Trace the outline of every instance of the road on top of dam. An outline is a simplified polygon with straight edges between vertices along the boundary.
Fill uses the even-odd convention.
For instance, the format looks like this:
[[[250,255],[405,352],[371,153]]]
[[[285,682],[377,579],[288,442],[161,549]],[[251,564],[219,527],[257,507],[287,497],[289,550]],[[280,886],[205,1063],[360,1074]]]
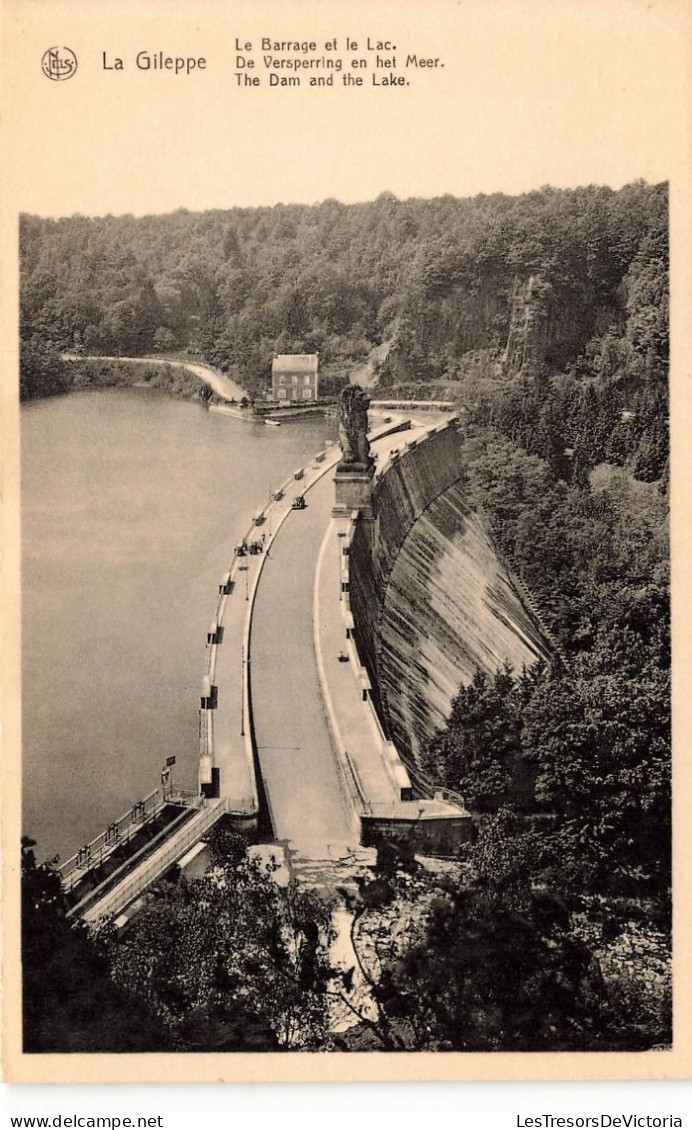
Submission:
[[[306,494],[307,509],[291,513],[276,536],[262,574],[255,605],[252,632],[252,698],[258,756],[275,834],[307,857],[336,858],[359,846],[359,829],[344,790],[324,710],[314,647],[313,616],[315,565],[333,505],[333,472],[329,472]]]
[[[327,720],[314,646],[314,603],[316,567],[321,546],[330,522],[334,496],[334,472],[332,468],[306,492],[306,509],[291,512],[275,536],[259,582],[253,616],[251,652],[253,714],[258,758],[276,839],[289,841],[293,849],[310,858],[338,858],[360,847],[359,820],[346,793]],[[372,449],[380,454],[377,474],[392,449],[425,433],[432,422],[428,413],[423,420],[412,418],[411,432],[379,438]],[[339,592],[334,588],[334,614],[340,617]],[[373,781],[384,771],[383,767],[373,766]],[[337,660],[331,654],[324,661]]]

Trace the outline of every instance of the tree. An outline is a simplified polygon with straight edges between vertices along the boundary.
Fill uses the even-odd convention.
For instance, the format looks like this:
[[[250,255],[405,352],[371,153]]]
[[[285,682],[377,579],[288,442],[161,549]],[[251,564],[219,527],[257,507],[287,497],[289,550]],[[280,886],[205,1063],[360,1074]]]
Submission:
[[[331,972],[325,953],[332,936],[330,907],[320,896],[293,881],[282,887],[274,880],[275,865],[263,866],[257,860],[246,859],[217,866],[201,879],[160,888],[138,914],[124,940],[111,944],[110,953],[115,981],[132,987],[151,1007],[178,1046],[186,1048],[192,1024],[198,1045],[212,1038],[238,1050],[251,1047],[312,1048],[321,1046],[328,1024],[328,999],[325,991]]]
[[[63,393],[70,388],[70,374],[67,363],[62,361],[56,351],[36,337],[21,342],[20,355],[19,390],[21,401]]]
[[[25,1052],[114,1052],[168,1050],[170,1045],[166,1035],[145,1004],[129,991],[128,986],[119,987],[111,980],[106,947],[89,933],[83,924],[69,920],[58,873],[52,863],[37,864],[33,850],[36,842],[24,836],[21,850],[22,903],[23,1044]]]
[[[511,791],[515,763],[519,748],[519,721],[514,683],[509,667],[504,667],[491,679],[478,669],[470,686],[461,688],[454,701],[446,730],[435,737],[425,757],[423,769],[432,777],[463,793],[467,804],[474,808],[483,809],[496,807]]]
[[[176,341],[174,333],[168,327],[162,326],[158,326],[154,333],[153,338],[154,349],[158,352],[169,352],[176,348]]]
[[[376,1011],[366,1026],[381,1047],[400,1050],[469,1051],[520,1051],[585,1049],[608,1043],[609,1033],[599,1029],[602,984],[598,966],[587,948],[571,935],[564,918],[549,914],[527,890],[521,911],[508,906],[482,883],[463,887],[454,881],[418,875],[408,900],[413,917],[401,944],[392,943],[378,951],[378,975],[370,978],[372,1003]],[[356,936],[357,951],[363,945]]]

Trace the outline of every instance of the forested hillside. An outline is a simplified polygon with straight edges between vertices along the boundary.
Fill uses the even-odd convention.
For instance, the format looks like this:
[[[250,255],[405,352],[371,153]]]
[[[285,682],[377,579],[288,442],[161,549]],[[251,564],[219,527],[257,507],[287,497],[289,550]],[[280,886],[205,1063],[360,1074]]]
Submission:
[[[393,863],[361,890],[355,916],[373,920],[381,974],[370,982],[376,1019],[356,1013],[373,1045],[326,1035],[326,1005],[336,996],[348,1005],[351,971],[333,988],[313,925],[321,908],[294,903],[246,862],[228,862],[229,883],[155,893],[123,946],[86,956],[100,975],[109,963],[108,1007],[117,1010],[126,990],[139,998],[137,1046],[236,1047],[253,1008],[259,1017],[256,1046],[468,1050],[624,1050],[666,1046],[671,1040],[670,957],[670,656],[668,506],[668,206],[666,186],[638,183],[622,188],[543,189],[523,196],[399,201],[388,193],[365,205],[322,204],[161,216],[22,220],[21,394],[24,399],[127,378],[125,364],[61,365],[57,353],[195,355],[230,373],[257,396],[268,387],[272,351],[317,351],[333,389],[375,352],[380,387],[425,396],[452,389],[463,413],[462,479],[468,503],[479,512],[554,643],[553,663],[477,677],[459,690],[448,724],[425,751],[421,767],[434,781],[464,793],[479,832],[459,873],[431,875]],[[64,1000],[54,1004],[29,950],[24,970],[47,1017],[41,1051],[61,1047]],[[233,901],[240,875],[260,909],[250,949]],[[223,950],[204,947],[220,912],[239,927]],[[189,970],[207,969],[197,995],[170,993],[172,959],[181,985],[191,983]],[[54,885],[28,854],[25,859],[30,911],[37,909],[34,883]],[[405,912],[413,927],[391,931],[401,942],[378,948]],[[289,923],[290,950],[278,946],[274,922]],[[149,961],[155,974],[139,986],[131,977]],[[135,1045],[129,1029],[117,1037],[123,1050]],[[162,364],[156,380],[169,388],[173,379]]]
[[[462,467],[467,501],[480,511],[555,643],[554,662],[525,671],[500,670],[493,679],[478,672],[471,685],[461,687],[448,723],[429,747],[422,767],[438,781],[462,792],[478,819],[479,837],[473,854],[480,876],[508,905],[523,896],[527,886],[561,898],[574,937],[598,939],[599,960],[605,970],[609,962],[631,981],[630,1016],[660,1040],[670,1021],[665,976],[670,915],[670,662],[668,364],[668,254],[665,215],[656,212],[620,284],[595,303],[601,328],[571,360],[551,353],[551,325],[565,326],[562,345],[581,323],[570,323],[571,298],[558,310],[544,284],[522,284],[510,338],[510,360],[467,387]],[[621,304],[617,321],[607,326],[613,294]],[[521,362],[513,373],[512,356]]]
[[[572,368],[580,378],[605,372],[616,376],[635,357],[637,372],[648,367],[651,350],[660,355],[666,320],[664,299],[667,191],[639,182],[617,191],[602,187],[561,190],[546,188],[517,198],[501,195],[400,201],[386,192],[369,204],[345,205],[331,199],[314,206],[292,205],[193,214],[183,210],[167,216],[46,219],[24,216],[21,226],[21,323],[27,369],[36,364],[35,348],[122,355],[187,350],[230,372],[255,393],[267,388],[272,351],[320,351],[323,371],[345,374],[383,342],[390,346],[381,374],[383,383],[477,380],[507,344],[513,299],[532,280],[531,300],[541,329],[530,357],[557,373]],[[41,380],[27,382],[27,395],[41,394]]]

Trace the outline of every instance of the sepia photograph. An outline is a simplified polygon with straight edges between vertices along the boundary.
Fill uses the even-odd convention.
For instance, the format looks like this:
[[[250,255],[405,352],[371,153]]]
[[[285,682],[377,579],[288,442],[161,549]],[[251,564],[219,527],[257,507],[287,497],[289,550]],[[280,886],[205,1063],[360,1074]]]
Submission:
[[[402,202],[388,191],[362,206],[337,203],[153,216],[20,221],[24,636],[24,1045],[26,1050],[641,1050],[670,1044],[670,740],[668,534],[668,214],[666,185],[639,184]]]
[[[412,4],[386,5],[375,19],[357,2],[345,14],[234,3],[198,27],[192,6],[155,39],[156,0],[120,28],[104,4],[88,31],[75,5],[51,20],[44,5],[14,3],[14,36],[26,17],[36,136],[69,158],[34,181],[34,152],[19,158],[9,239],[16,241],[16,283],[14,383],[2,381],[17,427],[17,684],[5,716],[18,802],[5,842],[16,887],[19,1000],[12,1038],[26,1078],[130,1078],[192,1078],[214,1057],[216,1075],[265,1078],[315,1077],[459,1077],[477,1069],[501,1077],[513,1052],[513,1073],[556,1078],[578,1052],[581,1074],[659,1076],[682,1043],[674,1021],[671,646],[671,234],[681,184],[670,155],[681,132],[668,92],[650,97],[677,27],[672,5],[611,4],[611,23],[567,5],[560,20],[537,2],[527,27],[504,5],[432,5],[428,22]],[[541,62],[517,100],[503,68],[514,52]],[[455,134],[449,111],[474,91],[479,103]],[[472,57],[494,43],[493,94]],[[602,68],[614,42],[629,45],[616,79]],[[584,85],[561,87],[562,65],[579,69]],[[407,1076],[408,1053],[427,1053]]]

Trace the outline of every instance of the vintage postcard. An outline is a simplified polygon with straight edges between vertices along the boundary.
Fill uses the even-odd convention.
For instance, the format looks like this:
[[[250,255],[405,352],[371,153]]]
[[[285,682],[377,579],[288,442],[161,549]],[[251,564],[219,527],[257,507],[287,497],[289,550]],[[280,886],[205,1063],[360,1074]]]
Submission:
[[[690,245],[692,15],[678,0],[340,2],[6,0],[3,15],[2,416],[4,1058],[7,1079],[25,1082],[588,1079],[684,1078],[690,1070],[689,760],[689,603]]]

